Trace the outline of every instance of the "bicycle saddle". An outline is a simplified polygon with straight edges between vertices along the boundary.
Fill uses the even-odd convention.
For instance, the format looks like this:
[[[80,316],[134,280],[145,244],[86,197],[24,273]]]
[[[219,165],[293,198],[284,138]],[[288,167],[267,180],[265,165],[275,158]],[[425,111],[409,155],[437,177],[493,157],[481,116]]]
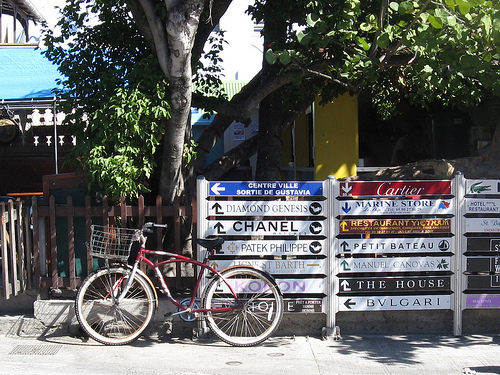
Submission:
[[[224,243],[224,239],[220,237],[213,237],[215,238],[211,238],[197,239],[197,243],[201,246],[207,248],[207,249],[211,249],[221,245]]]

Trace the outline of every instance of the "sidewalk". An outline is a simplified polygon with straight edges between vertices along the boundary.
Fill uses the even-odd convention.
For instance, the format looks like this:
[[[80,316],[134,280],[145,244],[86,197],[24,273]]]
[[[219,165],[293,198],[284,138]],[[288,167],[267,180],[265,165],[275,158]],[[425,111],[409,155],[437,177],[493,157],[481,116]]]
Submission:
[[[336,341],[304,336],[292,337],[274,337],[259,346],[247,348],[232,347],[218,341],[210,340],[194,342],[188,338],[176,337],[160,337],[152,331],[150,336],[128,345],[114,347],[101,345],[91,340],[84,340],[78,335],[71,335],[67,328],[47,328],[34,318],[19,316],[0,316],[0,369],[2,374],[16,374],[51,375],[61,373],[76,374],[136,374],[140,375],[203,374],[298,374],[302,375],[329,374],[500,374],[500,336],[475,335],[458,338],[449,336],[427,335],[395,336],[348,336]]]

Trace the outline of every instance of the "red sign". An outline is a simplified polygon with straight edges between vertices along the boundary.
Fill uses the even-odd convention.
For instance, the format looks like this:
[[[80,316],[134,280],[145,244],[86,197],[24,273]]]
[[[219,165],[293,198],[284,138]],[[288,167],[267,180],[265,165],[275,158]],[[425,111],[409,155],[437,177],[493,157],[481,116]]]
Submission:
[[[451,181],[449,180],[432,181],[422,180],[417,180],[413,181],[379,181],[357,182],[340,182],[340,196],[415,196],[451,194]]]
[[[375,220],[362,219],[358,220],[343,220],[339,222],[339,234],[396,234],[419,233],[447,233],[451,232],[451,223],[450,219],[395,219]]]

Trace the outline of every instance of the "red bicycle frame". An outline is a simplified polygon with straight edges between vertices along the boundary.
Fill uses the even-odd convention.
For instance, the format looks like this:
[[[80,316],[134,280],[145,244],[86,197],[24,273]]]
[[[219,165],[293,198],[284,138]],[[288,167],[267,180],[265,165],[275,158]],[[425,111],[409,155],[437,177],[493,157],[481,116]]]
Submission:
[[[206,271],[211,272],[216,276],[220,277],[226,284],[239,305],[240,303],[234,289],[225,280],[222,274],[208,264],[209,257],[214,250],[207,249],[202,263],[191,258],[179,254],[158,250],[148,250],[141,245],[132,270],[132,275],[134,275],[141,262],[151,267],[155,272],[156,278],[160,281],[162,291],[166,296],[178,309],[182,310],[181,313],[194,313],[217,312],[225,312],[233,310],[236,307],[224,307],[213,309],[193,308],[201,283],[202,278]],[[196,283],[188,306],[183,305],[173,297],[167,285],[164,277],[160,270],[162,266],[177,263],[187,263],[192,264],[201,268],[197,277]],[[155,255],[170,258],[156,263],[152,262],[146,255]]]

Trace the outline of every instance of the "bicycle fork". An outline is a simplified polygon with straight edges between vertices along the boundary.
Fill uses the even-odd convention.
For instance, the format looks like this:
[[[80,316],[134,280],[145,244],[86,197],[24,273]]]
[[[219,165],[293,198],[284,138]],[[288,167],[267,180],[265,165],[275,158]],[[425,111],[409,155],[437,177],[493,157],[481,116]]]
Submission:
[[[138,266],[138,262],[135,263],[128,277],[128,279],[122,291],[119,295],[117,294],[120,287],[123,283],[124,277],[121,277],[117,280],[113,282],[111,278],[110,266],[109,265],[109,260],[105,258],[105,265],[108,271],[108,281],[111,286],[111,290],[110,292],[113,304],[118,304],[124,299],[131,287],[134,279],[137,272]]]

